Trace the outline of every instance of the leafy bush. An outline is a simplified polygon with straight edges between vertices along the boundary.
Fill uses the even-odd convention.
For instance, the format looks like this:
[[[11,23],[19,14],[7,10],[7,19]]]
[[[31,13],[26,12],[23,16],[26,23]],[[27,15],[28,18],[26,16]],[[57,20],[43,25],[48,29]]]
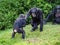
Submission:
[[[13,24],[15,19],[17,18],[19,14],[23,13],[26,14],[26,13],[29,9],[33,7],[37,7],[42,9],[44,14],[44,19],[46,17],[48,13],[52,8],[53,7],[57,4],[59,4],[60,2],[60,1],[57,1],[53,3],[52,2],[50,3],[49,4],[48,0],[0,0],[0,29],[11,28]],[[27,21],[28,24],[31,19],[30,17]],[[54,0],[54,1],[55,1],[56,0]]]

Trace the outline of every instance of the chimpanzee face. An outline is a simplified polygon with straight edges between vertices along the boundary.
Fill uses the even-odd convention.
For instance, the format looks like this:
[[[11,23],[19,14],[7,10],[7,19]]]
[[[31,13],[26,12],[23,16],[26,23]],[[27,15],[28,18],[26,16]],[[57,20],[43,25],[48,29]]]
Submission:
[[[60,9],[57,9],[56,15],[54,16],[59,17],[60,17]]]
[[[57,12],[60,13],[60,9],[57,9]]]
[[[32,13],[32,17],[36,17],[36,14],[34,13]]]

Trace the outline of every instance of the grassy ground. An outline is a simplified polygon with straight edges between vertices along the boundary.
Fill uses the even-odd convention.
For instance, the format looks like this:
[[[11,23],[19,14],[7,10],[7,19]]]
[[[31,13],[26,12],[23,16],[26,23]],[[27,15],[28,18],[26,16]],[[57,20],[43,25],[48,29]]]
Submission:
[[[24,40],[21,38],[21,34],[16,34],[15,38],[13,39],[11,39],[12,29],[7,29],[4,31],[0,31],[0,45],[60,45],[60,25],[58,25],[46,24],[45,26],[44,24],[44,29],[43,30],[45,31],[41,32],[39,31],[39,27],[36,31],[32,32],[30,32],[31,28],[31,25],[28,25],[24,28],[26,32],[26,38]]]

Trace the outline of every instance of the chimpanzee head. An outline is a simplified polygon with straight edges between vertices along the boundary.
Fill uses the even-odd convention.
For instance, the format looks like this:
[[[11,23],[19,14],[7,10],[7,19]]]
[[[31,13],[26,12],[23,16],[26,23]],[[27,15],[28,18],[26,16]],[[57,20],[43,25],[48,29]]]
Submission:
[[[57,5],[56,9],[58,10],[56,11],[60,13],[60,5]]]
[[[20,14],[19,17],[25,19],[25,15],[24,14]]]
[[[36,17],[37,8],[36,10],[36,8],[32,8],[31,11],[32,15],[31,13],[32,17]]]
[[[60,5],[57,5],[56,8],[56,17],[60,17]]]
[[[60,9],[60,5],[56,5],[58,6],[55,8]]]

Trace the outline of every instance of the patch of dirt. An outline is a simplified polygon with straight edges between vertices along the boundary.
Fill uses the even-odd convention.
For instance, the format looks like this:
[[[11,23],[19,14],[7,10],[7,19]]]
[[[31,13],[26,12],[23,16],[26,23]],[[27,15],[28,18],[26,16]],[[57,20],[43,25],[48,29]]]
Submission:
[[[36,38],[32,38],[24,40],[28,43],[40,43],[42,41],[40,39]]]

